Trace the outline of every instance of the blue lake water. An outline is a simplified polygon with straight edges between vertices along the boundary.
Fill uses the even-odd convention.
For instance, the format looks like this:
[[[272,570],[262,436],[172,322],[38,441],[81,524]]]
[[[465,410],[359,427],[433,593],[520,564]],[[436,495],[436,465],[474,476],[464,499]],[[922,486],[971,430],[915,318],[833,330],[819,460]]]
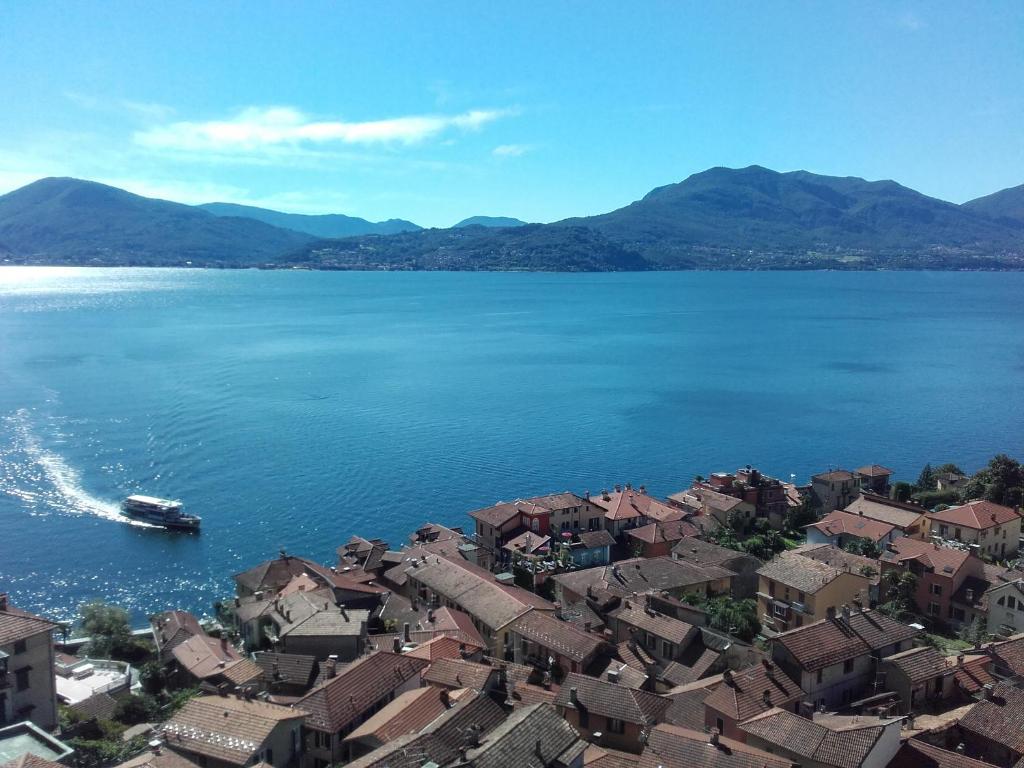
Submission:
[[[664,495],[686,487],[694,476],[750,463],[787,480],[835,466],[883,463],[912,480],[924,462],[954,461],[973,471],[997,451],[1024,454],[1024,275],[980,273],[745,273],[569,274],[357,273],[21,268],[0,268],[0,585],[23,607],[67,619],[81,602],[98,597],[121,603],[137,616],[176,605],[203,612],[231,588],[230,575],[284,549],[328,562],[351,533],[384,537],[395,546],[425,520],[465,525],[467,511],[503,499],[567,489],[583,492],[630,481]],[[175,535],[126,523],[117,516],[117,502],[133,491],[178,498],[205,519],[201,536]]]

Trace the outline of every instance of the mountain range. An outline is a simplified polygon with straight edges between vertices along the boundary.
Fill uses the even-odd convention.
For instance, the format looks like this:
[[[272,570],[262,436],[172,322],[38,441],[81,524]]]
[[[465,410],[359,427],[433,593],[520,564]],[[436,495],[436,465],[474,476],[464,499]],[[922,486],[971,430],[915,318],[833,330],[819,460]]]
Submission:
[[[423,229],[400,218],[376,223],[343,215],[307,216],[225,203],[191,206],[147,198],[94,182],[48,177],[0,197],[0,257],[5,263],[296,267],[330,269],[519,270],[601,271],[671,269],[1024,269],[1024,184],[959,205],[932,198],[894,182],[819,175],[803,171],[781,173],[753,165],[742,169],[714,168],[653,190],[637,201],[608,213],[538,225],[502,217],[471,217],[448,229]]]

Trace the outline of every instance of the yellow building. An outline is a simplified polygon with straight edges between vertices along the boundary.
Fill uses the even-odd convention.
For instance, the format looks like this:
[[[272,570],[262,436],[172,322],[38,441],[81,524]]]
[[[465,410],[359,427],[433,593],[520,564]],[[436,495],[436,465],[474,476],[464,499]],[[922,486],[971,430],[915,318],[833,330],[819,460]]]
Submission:
[[[870,579],[845,567],[837,567],[791,552],[782,552],[770,562],[758,570],[759,584],[757,595],[760,619],[765,629],[775,633],[784,632],[838,614],[844,606],[869,605]]]

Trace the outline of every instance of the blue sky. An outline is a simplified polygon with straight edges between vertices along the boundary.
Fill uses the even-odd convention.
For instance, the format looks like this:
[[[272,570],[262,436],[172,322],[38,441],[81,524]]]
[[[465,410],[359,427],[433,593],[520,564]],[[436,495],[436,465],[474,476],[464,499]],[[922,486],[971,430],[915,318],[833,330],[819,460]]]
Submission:
[[[707,167],[761,164],[771,168],[892,179],[954,203],[1024,182],[1024,2],[939,2],[466,2],[63,2],[0,0],[0,193],[49,174],[88,178],[187,203],[226,200],[306,213],[343,212],[376,220],[400,216],[428,226],[447,226],[470,214],[510,215],[537,222],[607,211]]]

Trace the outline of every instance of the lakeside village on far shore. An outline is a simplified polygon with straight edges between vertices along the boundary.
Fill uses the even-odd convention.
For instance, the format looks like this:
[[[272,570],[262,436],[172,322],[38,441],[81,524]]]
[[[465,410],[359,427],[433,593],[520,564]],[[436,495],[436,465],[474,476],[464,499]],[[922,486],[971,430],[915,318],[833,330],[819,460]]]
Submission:
[[[924,469],[915,483],[893,482],[892,471],[878,465],[821,472],[806,487],[780,481],[751,467],[695,478],[689,487],[662,500],[629,483],[590,493],[563,492],[506,502],[471,512],[472,530],[426,522],[401,545],[355,536],[338,547],[336,563],[326,566],[287,552],[234,576],[237,594],[216,605],[216,620],[204,623],[182,609],[156,614],[145,636],[130,631],[125,611],[98,602],[83,606],[80,641],[49,620],[20,610],[0,593],[0,767],[327,768],[555,767],[560,768],[858,768],[1007,768],[1024,766],[1024,571],[1020,570],[1022,466],[999,455],[972,477],[952,465]]]

